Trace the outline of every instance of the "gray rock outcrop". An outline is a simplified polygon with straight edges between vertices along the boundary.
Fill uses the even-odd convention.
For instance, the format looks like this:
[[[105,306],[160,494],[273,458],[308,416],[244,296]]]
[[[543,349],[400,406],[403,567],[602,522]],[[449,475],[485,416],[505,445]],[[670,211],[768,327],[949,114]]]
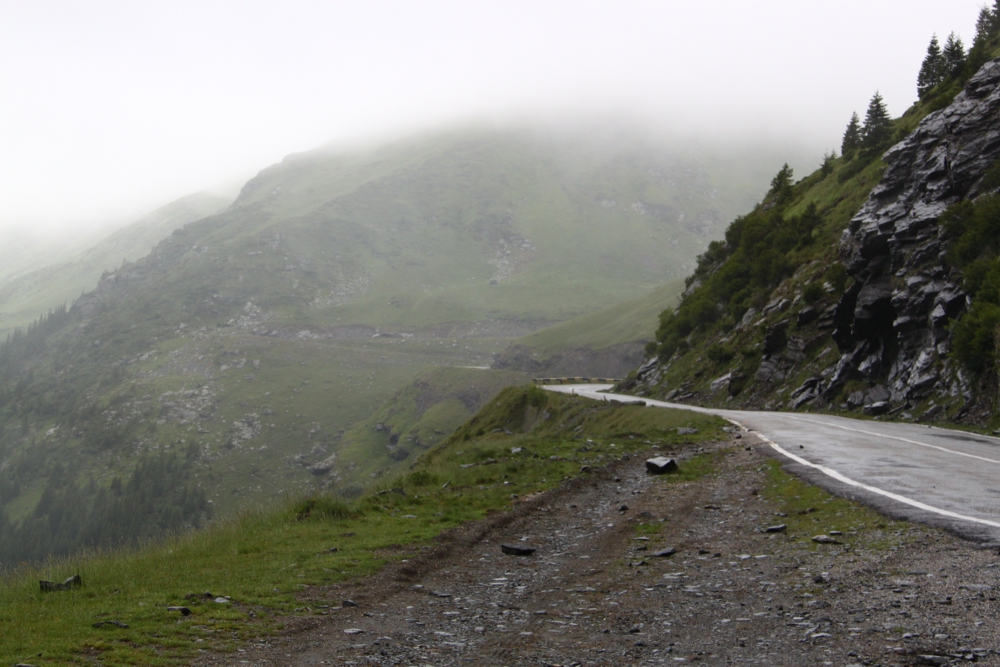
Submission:
[[[966,381],[947,357],[950,340],[949,323],[968,307],[968,299],[962,288],[962,275],[946,262],[944,231],[937,222],[946,209],[956,202],[982,194],[983,177],[1000,156],[1000,59],[988,63],[976,74],[948,108],[929,114],[911,135],[883,155],[887,167],[882,178],[842,236],[840,250],[843,263],[855,281],[843,295],[834,314],[834,338],[841,354],[837,363],[825,371],[822,393],[831,399],[851,378],[885,385],[886,398],[897,403],[923,398],[933,393],[970,394]],[[854,403],[869,405],[885,400],[880,396],[852,396]]]

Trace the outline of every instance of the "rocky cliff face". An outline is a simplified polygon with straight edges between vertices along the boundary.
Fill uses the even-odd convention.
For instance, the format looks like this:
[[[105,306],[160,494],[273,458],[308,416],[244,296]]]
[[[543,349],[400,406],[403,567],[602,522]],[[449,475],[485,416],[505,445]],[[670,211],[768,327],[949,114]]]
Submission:
[[[834,366],[824,371],[815,391],[831,398],[847,380],[860,377],[876,384],[869,391],[851,398],[853,403],[909,403],[933,394],[970,394],[966,380],[949,358],[949,323],[966,309],[969,302],[961,287],[962,275],[946,263],[943,231],[937,220],[951,204],[979,195],[984,175],[1000,156],[1000,60],[986,64],[948,108],[929,115],[907,139],[890,149],[882,159],[888,165],[882,179],[842,236],[840,252],[844,266],[855,281],[837,304],[833,337],[842,355]]]
[[[951,324],[970,307],[960,271],[947,262],[948,239],[939,219],[952,204],[983,195],[994,186],[1000,152],[1000,58],[985,65],[948,107],[926,116],[906,139],[890,149],[883,157],[880,180],[843,230],[835,253],[827,246],[801,262],[793,274],[770,292],[766,305],[748,309],[740,322],[703,331],[696,330],[684,341],[691,351],[647,359],[621,389],[686,402],[770,409],[831,408],[861,410],[874,415],[890,412],[903,419],[930,420],[948,418],[982,421],[970,383],[951,356]],[[827,281],[827,269],[838,258],[852,280],[841,294]],[[847,198],[864,180],[841,180],[839,198]],[[806,286],[814,287],[812,298],[806,299]],[[817,298],[815,287],[822,284],[825,292]],[[699,288],[695,280],[685,297]]]

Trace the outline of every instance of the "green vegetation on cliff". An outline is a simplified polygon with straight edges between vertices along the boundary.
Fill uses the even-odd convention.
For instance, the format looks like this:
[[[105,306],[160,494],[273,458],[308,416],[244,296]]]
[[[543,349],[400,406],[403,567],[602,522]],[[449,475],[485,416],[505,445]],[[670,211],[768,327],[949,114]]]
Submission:
[[[970,310],[954,325],[954,353],[967,371],[976,376],[996,374],[998,358],[998,337],[1000,333],[1000,195],[993,193],[972,201],[962,201],[952,207],[942,218],[942,224],[952,240],[947,258],[964,272],[963,288],[972,300]],[[995,167],[989,178],[996,182],[986,185],[990,190],[1000,186],[1000,168]]]

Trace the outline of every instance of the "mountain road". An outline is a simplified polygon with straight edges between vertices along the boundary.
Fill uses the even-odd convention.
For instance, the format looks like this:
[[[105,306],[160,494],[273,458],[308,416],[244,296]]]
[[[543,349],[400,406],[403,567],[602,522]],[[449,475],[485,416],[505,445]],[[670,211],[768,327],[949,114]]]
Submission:
[[[863,502],[890,516],[941,527],[970,539],[1000,546],[1000,438],[923,425],[854,419],[822,414],[711,409],[610,393],[611,385],[552,385],[544,388],[601,400],[643,401],[649,406],[676,408],[717,415],[757,435],[786,462],[790,471],[837,494]]]

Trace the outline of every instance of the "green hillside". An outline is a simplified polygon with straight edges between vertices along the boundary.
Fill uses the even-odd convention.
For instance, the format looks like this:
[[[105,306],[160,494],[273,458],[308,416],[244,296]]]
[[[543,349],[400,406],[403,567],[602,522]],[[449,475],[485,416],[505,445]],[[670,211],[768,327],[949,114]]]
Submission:
[[[22,266],[17,276],[0,279],[0,340],[15,328],[25,327],[50,309],[63,304],[68,304],[85,292],[94,289],[103,273],[113,271],[125,261],[134,261],[148,254],[156,244],[181,226],[217,212],[230,203],[228,199],[206,193],[196,193],[167,204],[111,234],[86,250],[66,259],[55,261],[40,254],[35,260],[36,269],[27,271]]]
[[[341,487],[340,494],[349,496],[363,491],[362,481],[381,476],[394,467],[393,462],[411,465],[425,452],[443,441],[505,387],[523,384],[529,379],[524,373],[483,369],[446,367],[433,369],[420,375],[411,382],[397,390],[390,400],[380,407],[369,417],[354,424],[344,435],[335,455],[329,460],[317,464],[321,471],[328,464],[333,472],[330,481],[336,488],[338,478],[348,477],[360,481],[353,487]]]
[[[639,296],[686,273],[726,217],[756,198],[776,166],[765,151],[722,153],[637,140],[617,142],[614,150],[585,138],[558,138],[525,131],[467,131],[412,139],[367,152],[346,153],[323,149],[289,157],[250,180],[229,209],[178,228],[146,257],[121,265],[71,306],[16,334],[0,350],[0,503],[10,522],[5,539],[18,546],[17,558],[38,558],[83,544],[103,545],[141,536],[151,526],[191,525],[323,486],[348,495],[409,463],[366,430],[380,406],[405,413],[398,426],[424,443],[447,433],[477,406],[451,400],[448,376],[430,374],[440,400],[414,411],[398,391],[434,367],[483,367],[518,336]],[[108,520],[140,474],[157,474],[161,490],[147,499],[141,523],[110,535],[91,528]],[[514,376],[483,376],[479,380],[496,390]]]
[[[537,376],[555,376],[622,377],[634,368],[642,358],[647,343],[653,340],[661,312],[676,305],[684,289],[683,281],[677,280],[656,289],[650,293],[537,331],[519,338],[495,357],[494,367],[529,372]]]

